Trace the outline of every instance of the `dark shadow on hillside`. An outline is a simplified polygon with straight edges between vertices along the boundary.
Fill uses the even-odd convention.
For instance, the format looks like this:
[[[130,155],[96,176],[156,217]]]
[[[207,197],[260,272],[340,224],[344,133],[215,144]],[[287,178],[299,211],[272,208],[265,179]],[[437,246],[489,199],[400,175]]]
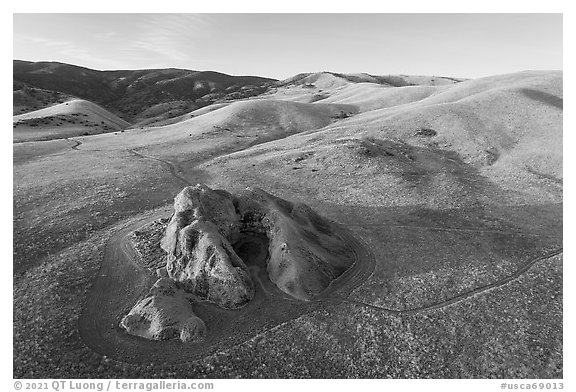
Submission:
[[[563,110],[563,98],[558,97],[554,95],[538,90],[530,89],[521,89],[520,91],[529,98],[537,101],[557,108]]]
[[[394,207],[372,207],[326,206],[322,208],[324,215],[332,217],[364,239],[375,256],[375,268],[371,277],[356,289],[353,298],[371,306],[375,305],[393,312],[431,307],[450,300],[524,272],[535,261],[562,250],[563,245],[562,220],[563,204],[513,206],[509,205],[473,207],[441,210],[416,206]]]
[[[531,260],[563,247],[563,203],[542,203],[536,198],[534,203],[518,204],[513,202],[517,193],[502,188],[480,173],[478,168],[465,163],[456,153],[432,148],[423,148],[386,140],[362,139],[354,147],[363,158],[362,162],[381,167],[383,171],[396,168],[401,183],[410,185],[407,189],[422,197],[420,204],[389,206],[342,205],[319,202],[309,204],[321,214],[336,221],[365,238],[376,258],[376,267],[373,276],[356,292],[367,300],[376,299],[384,303],[390,297],[390,306],[407,309],[443,300],[479,286],[487,284],[512,274]],[[451,195],[460,201],[460,207],[435,207],[435,193],[442,194],[443,189],[437,189],[438,178],[444,179],[447,184],[456,184],[456,189],[464,189],[464,193]],[[411,286],[416,292],[407,294],[409,304],[395,303],[396,295]],[[415,287],[410,280],[420,281]],[[423,279],[428,281],[426,288]]]

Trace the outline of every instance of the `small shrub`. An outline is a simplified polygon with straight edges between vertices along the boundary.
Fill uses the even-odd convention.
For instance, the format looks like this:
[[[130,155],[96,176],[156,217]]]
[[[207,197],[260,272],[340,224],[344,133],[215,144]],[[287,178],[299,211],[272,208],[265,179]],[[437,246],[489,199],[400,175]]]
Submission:
[[[422,128],[418,130],[417,130],[415,134],[415,136],[432,137],[437,135],[437,133],[435,130],[428,128]]]

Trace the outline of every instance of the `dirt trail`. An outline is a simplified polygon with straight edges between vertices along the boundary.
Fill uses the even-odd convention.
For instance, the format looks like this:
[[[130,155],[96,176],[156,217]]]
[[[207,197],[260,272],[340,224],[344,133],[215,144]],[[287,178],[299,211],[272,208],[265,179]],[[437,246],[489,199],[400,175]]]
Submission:
[[[106,247],[103,261],[98,276],[93,283],[79,321],[79,331],[82,338],[91,348],[100,353],[107,352],[109,347],[109,333],[119,333],[113,329],[118,328],[116,322],[110,324],[111,320],[116,320],[119,314],[126,313],[130,310],[130,303],[135,304],[140,297],[144,295],[155,281],[151,273],[131,262],[134,258],[129,248],[124,245],[126,235],[135,229],[149,222],[154,216],[147,216],[137,220],[119,232],[114,233]],[[117,260],[126,260],[129,262],[114,262]]]
[[[143,154],[138,152],[133,149],[129,149],[125,150],[136,156],[144,159],[148,159],[157,161],[165,165],[169,168],[170,173],[173,177],[182,182],[186,185],[193,185],[190,181],[183,176],[183,173],[176,164],[170,161],[151,156]]]
[[[83,143],[79,141],[74,139],[66,138],[66,140],[70,141],[76,144],[70,147],[74,150],[80,151],[78,147]]]
[[[508,235],[517,235],[539,237],[546,237],[557,238],[557,235],[553,234],[536,234],[517,231],[496,230],[476,228],[455,228],[431,226],[404,225],[392,224],[368,224],[363,223],[359,224],[348,224],[352,227],[367,228],[378,228],[382,227],[389,228],[400,228],[415,229],[439,231],[454,232],[461,232],[465,233],[469,232],[474,233],[490,233]]]
[[[529,270],[536,263],[553,257],[563,253],[563,248],[559,248],[531,260],[513,273],[487,285],[480,286],[471,290],[458,295],[450,299],[424,306],[410,309],[402,310],[391,309],[371,304],[361,301],[349,298],[343,298],[344,301],[378,310],[384,312],[397,316],[418,314],[422,312],[440,309],[459,303],[469,298],[499,287],[501,287],[517,279]]]

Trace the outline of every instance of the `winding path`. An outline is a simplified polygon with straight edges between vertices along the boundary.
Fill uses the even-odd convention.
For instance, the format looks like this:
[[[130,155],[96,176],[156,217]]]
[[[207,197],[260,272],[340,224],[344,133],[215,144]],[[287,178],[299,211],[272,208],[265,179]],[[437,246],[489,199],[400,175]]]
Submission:
[[[563,248],[559,248],[539,257],[533,259],[511,274],[489,284],[477,287],[456,296],[450,299],[415,308],[403,310],[399,310],[387,308],[371,304],[361,301],[349,298],[342,298],[344,301],[378,310],[384,312],[397,316],[406,315],[411,315],[427,311],[441,309],[458,303],[487,291],[501,287],[520,277],[528,271],[535,263],[557,256],[563,252]]]
[[[144,159],[148,159],[157,161],[165,165],[169,168],[170,173],[173,177],[186,185],[192,185],[192,183],[181,174],[182,172],[175,163],[170,161],[151,156],[143,154],[132,149],[128,149],[127,151],[136,156]]]
[[[167,166],[171,174],[174,178],[187,185],[192,185],[190,181],[183,176],[183,172],[179,168],[177,164],[173,162],[152,156],[144,154],[133,149],[123,149],[119,151],[125,151],[139,158],[153,160],[161,163]],[[86,150],[78,148],[84,143],[75,139],[67,138],[65,140],[69,141],[75,144],[70,148],[77,151],[101,152],[105,152],[109,150],[94,149]]]
[[[74,150],[81,151],[78,147],[83,144],[79,141],[74,139],[66,138],[66,140],[70,141],[76,144],[70,147]]]
[[[550,234],[537,234],[515,231],[514,231],[483,229],[473,228],[452,228],[448,227],[426,226],[409,225],[387,224],[376,224],[365,223],[361,224],[349,224],[350,227],[371,228],[378,228],[382,227],[391,228],[400,228],[415,229],[439,231],[451,232],[476,233],[486,233],[508,235],[517,235],[537,237],[549,237],[556,238],[558,235]]]

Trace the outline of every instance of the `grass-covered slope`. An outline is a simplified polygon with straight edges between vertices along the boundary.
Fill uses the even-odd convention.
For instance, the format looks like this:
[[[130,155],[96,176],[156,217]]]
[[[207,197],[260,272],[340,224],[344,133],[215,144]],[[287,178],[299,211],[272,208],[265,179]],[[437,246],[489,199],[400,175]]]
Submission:
[[[130,126],[130,124],[100,106],[88,101],[75,99],[34,111],[13,116],[13,140],[17,142],[39,140],[47,140],[99,133],[104,133],[122,130]]]

